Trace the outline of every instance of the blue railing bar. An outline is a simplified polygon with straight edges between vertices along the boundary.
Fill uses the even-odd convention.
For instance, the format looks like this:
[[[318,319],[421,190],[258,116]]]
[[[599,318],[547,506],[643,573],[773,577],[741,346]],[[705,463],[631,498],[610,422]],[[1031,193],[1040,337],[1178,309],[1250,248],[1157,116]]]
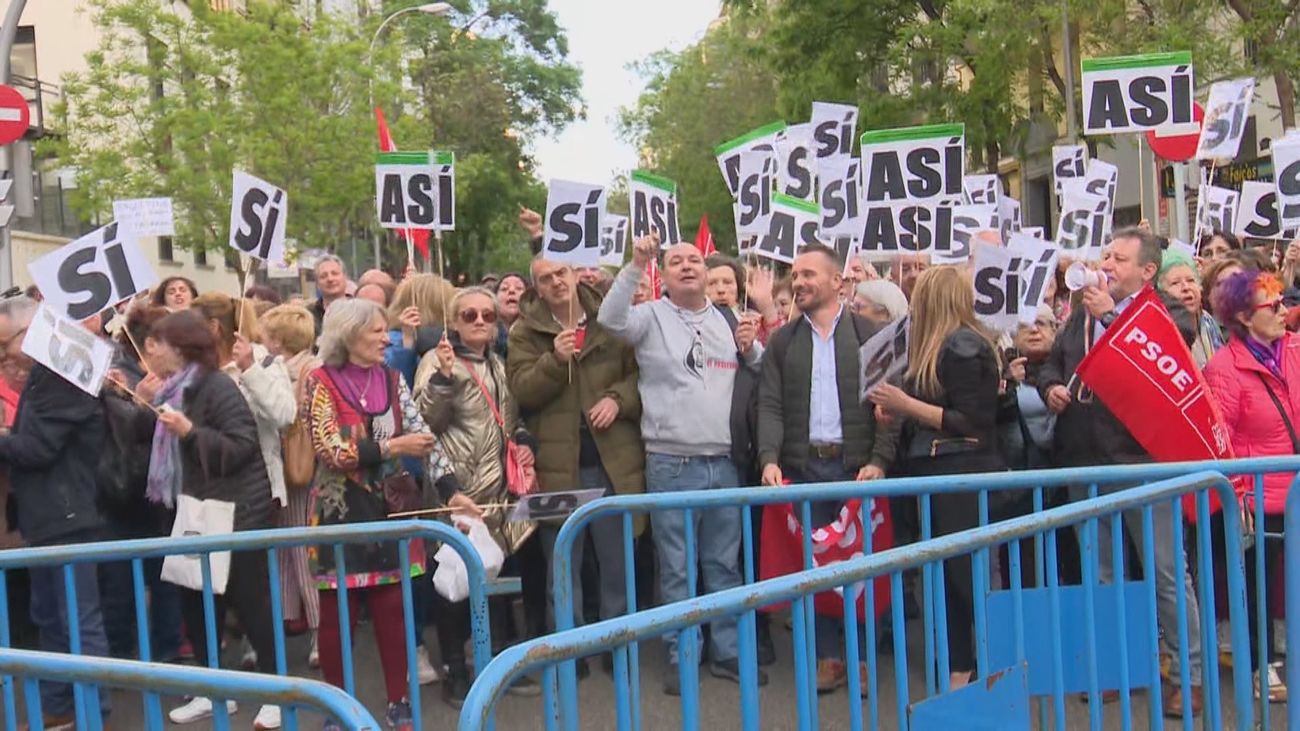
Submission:
[[[1285,627],[1287,648],[1300,648],[1300,571],[1293,566],[1285,572],[1286,618]],[[1287,494],[1284,513],[1284,525],[1285,539],[1284,552],[1286,556],[1300,556],[1300,490],[1293,484]],[[1285,663],[1286,683],[1288,687],[1300,689],[1300,661],[1289,661]],[[1300,702],[1287,704],[1287,728],[1300,729]]]
[[[651,609],[631,616],[561,632],[506,649],[481,671],[469,694],[459,720],[462,731],[482,729],[498,696],[519,675],[542,665],[597,652],[609,647],[696,625],[772,603],[789,600],[971,552],[983,546],[1020,539],[1119,511],[1138,508],[1160,499],[1169,499],[1197,489],[1214,489],[1226,505],[1237,500],[1229,481],[1219,472],[1202,470],[1181,477],[1134,487],[1091,500],[961,532],[792,575],[774,578]],[[1229,597],[1234,630],[1234,663],[1249,661],[1244,656],[1244,581],[1240,547],[1240,516],[1233,510],[1224,511],[1225,538],[1228,560]],[[1246,725],[1253,723],[1251,679],[1244,674],[1233,674],[1239,718]],[[712,490],[689,496],[691,504],[712,503],[719,496],[738,491]],[[792,487],[770,492],[772,502],[787,502],[804,497],[790,494],[800,488]],[[632,496],[617,496],[604,502],[632,502]],[[676,503],[681,495],[670,493],[657,496]],[[1099,470],[1088,470],[1094,482]],[[1004,473],[1012,479],[1017,473]]]
[[[189,666],[8,649],[0,649],[0,674],[25,676],[34,687],[36,678],[180,696],[190,694],[219,698],[223,697],[245,699],[264,704],[306,706],[328,714],[355,731],[378,731],[381,727],[361,702],[338,689],[319,681],[296,677],[280,677],[240,671],[214,670]]]

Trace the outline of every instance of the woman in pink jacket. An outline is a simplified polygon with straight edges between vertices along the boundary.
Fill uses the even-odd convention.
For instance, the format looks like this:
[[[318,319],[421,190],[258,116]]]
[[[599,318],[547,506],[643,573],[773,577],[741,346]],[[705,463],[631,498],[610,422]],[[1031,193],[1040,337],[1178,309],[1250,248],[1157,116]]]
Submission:
[[[1300,423],[1300,338],[1286,331],[1281,284],[1272,276],[1264,272],[1246,271],[1231,275],[1216,288],[1213,301],[1215,316],[1230,330],[1230,343],[1213,356],[1203,371],[1207,382],[1222,408],[1236,457],[1243,458],[1300,454],[1300,440],[1295,429]],[[1256,550],[1263,545],[1267,570],[1281,558],[1281,541],[1263,539],[1262,532],[1281,534],[1287,492],[1294,475],[1288,472],[1264,475],[1263,490],[1264,526],[1254,526],[1258,537],[1245,556],[1252,670],[1259,671],[1256,620]],[[1287,690],[1270,666],[1269,681],[1269,701],[1285,703]],[[1269,662],[1273,661],[1273,626],[1268,622],[1265,652]],[[1255,510],[1253,489],[1243,496],[1244,505],[1254,515]],[[1256,696],[1260,695],[1260,681],[1256,674]]]

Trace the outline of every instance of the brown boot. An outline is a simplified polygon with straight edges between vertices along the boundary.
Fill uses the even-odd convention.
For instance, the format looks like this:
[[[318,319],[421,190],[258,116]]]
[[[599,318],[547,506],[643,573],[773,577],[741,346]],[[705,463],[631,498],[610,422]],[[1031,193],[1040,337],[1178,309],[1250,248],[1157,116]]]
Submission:
[[[833,659],[826,659],[817,661],[817,669],[816,676],[817,690],[819,694],[832,692],[846,684],[847,680],[847,669],[844,661]]]
[[[1185,713],[1183,694],[1178,686],[1170,686],[1165,689],[1163,700],[1163,709],[1165,717],[1182,718]],[[1192,686],[1189,695],[1191,699],[1191,711],[1193,716],[1200,715],[1203,703],[1203,695],[1201,686]]]

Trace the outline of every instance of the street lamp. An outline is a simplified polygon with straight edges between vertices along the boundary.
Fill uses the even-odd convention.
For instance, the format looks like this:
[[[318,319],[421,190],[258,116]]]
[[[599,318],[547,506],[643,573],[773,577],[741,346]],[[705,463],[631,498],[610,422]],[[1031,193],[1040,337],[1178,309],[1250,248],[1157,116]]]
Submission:
[[[385,28],[393,21],[399,17],[412,12],[418,12],[434,16],[445,16],[454,9],[448,2],[433,2],[398,10],[385,18],[376,30],[368,49],[365,60],[366,66],[370,65],[376,45]],[[375,235],[374,240],[374,251],[375,269],[381,269],[382,235]],[[374,110],[373,77],[368,82],[368,93],[371,110]]]

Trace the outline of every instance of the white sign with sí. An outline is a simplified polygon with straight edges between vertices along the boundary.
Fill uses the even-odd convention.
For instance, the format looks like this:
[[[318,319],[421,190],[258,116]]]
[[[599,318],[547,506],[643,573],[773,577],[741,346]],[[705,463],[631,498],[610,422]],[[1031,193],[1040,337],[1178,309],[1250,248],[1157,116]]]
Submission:
[[[906,370],[908,363],[908,343],[910,319],[907,315],[887,325],[870,337],[860,348],[860,361],[862,365],[861,388],[861,400],[865,404],[868,392],[882,382],[896,383]]]
[[[810,122],[787,127],[775,136],[775,150],[777,161],[777,190],[785,195],[808,200],[814,199],[817,188],[817,177],[818,165],[813,152],[812,131],[813,127]]]
[[[857,106],[844,104],[823,102],[813,102],[810,122],[818,167],[829,160],[840,160],[851,157],[858,112]]]
[[[775,141],[777,133],[785,128],[785,122],[775,122],[751,131],[742,136],[719,145],[715,150],[716,159],[726,184],[733,200],[739,197],[741,182],[741,157],[743,153],[756,150],[775,157]]]
[[[1061,250],[1062,255],[1081,260],[1096,260],[1101,258],[1105,245],[1107,210],[1110,204],[1106,196],[1088,192],[1086,181],[1074,180],[1064,182],[1061,200],[1061,212],[1054,241]]]
[[[1276,189],[1273,183],[1253,181],[1244,181],[1239,195],[1238,212],[1234,233],[1240,237],[1271,239],[1294,240],[1300,233],[1294,230],[1283,231],[1280,225],[1276,203],[1277,199]]]
[[[590,267],[599,266],[601,253],[601,225],[606,215],[606,191],[603,186],[555,179],[549,184],[542,255],[544,259],[576,266]]]
[[[1196,159],[1203,160],[1229,161],[1237,157],[1249,115],[1256,83],[1254,77],[1214,82],[1211,87],[1202,124]]]
[[[158,276],[134,237],[121,235],[115,221],[29,263],[28,270],[33,282],[41,292],[45,302],[57,313],[75,321],[83,320],[153,287],[158,283]]]
[[[768,231],[771,212],[771,202],[775,184],[775,157],[763,148],[744,151],[739,157],[740,187],[735,201],[737,238],[741,240],[765,235]]]
[[[861,234],[863,225],[861,215],[859,162],[855,157],[825,163],[821,169],[823,173],[830,173],[821,179],[819,198],[822,218],[820,228],[823,238],[834,239],[842,236],[856,237]]]
[[[792,263],[800,248],[805,245],[818,242],[818,233],[821,217],[818,206],[812,202],[776,193],[772,196],[769,229],[758,241],[753,254],[784,263]]]
[[[559,520],[566,518],[579,508],[601,497],[604,493],[603,488],[571,491],[536,493],[522,496],[509,515],[508,522],[518,522],[544,520]]]
[[[1167,52],[1118,57],[1085,59],[1081,63],[1084,125],[1084,134],[1093,135],[1140,132],[1155,129],[1196,131],[1193,114],[1194,86],[1191,52]]]
[[[1006,247],[1021,258],[1019,279],[1020,291],[1019,323],[1033,323],[1036,318],[1038,305],[1042,304],[1048,283],[1054,279],[1058,265],[1059,251],[1054,243],[1041,238],[1022,233],[1014,234]]]
[[[288,198],[286,193],[281,188],[236,169],[233,178],[229,236],[229,245],[238,252],[263,261],[283,261],[285,257],[285,246]]]
[[[1086,169],[1086,145],[1060,145],[1052,147],[1054,190],[1056,195],[1060,195],[1063,182],[1072,179],[1084,178]]]
[[[114,219],[124,235],[140,237],[155,236],[174,236],[174,219],[172,199],[168,197],[129,199],[113,201]]]
[[[998,235],[997,206],[992,204],[968,205],[957,206],[952,209],[952,220],[951,249],[946,252],[934,252],[934,264],[960,264],[966,262],[969,258],[974,237],[981,232],[988,231]]]
[[[628,226],[628,217],[612,214],[607,214],[601,226],[601,241],[600,266],[622,267],[625,257]]]
[[[1002,242],[1009,241],[1012,234],[1021,230],[1023,221],[1020,201],[1003,194],[999,199],[998,206],[998,225]]]
[[[1203,233],[1214,231],[1232,231],[1236,229],[1236,221],[1240,195],[1238,191],[1210,185],[1200,185],[1198,192],[1198,199],[1196,213],[1196,240]]]
[[[660,238],[660,245],[664,248],[681,242],[677,211],[677,187],[674,181],[640,170],[633,170],[629,178],[629,188],[632,234],[634,240],[649,235],[656,230]]]
[[[62,316],[46,303],[38,308],[24,338],[22,352],[51,370],[64,379],[93,396],[98,396],[106,374],[113,360],[115,349],[108,341],[97,337],[79,323]]]
[[[966,175],[963,182],[963,205],[992,205],[996,208],[1001,192],[1001,182],[998,176],[993,174]]]
[[[1009,331],[1023,321],[1032,322],[1048,276],[1054,274],[1056,252],[1044,252],[1035,257],[1028,257],[1013,248],[988,245],[976,246],[972,257],[974,264],[974,305],[976,316],[988,327],[997,332]]]
[[[1279,226],[1284,232],[1300,228],[1300,136],[1289,135],[1273,145],[1272,152]]]

